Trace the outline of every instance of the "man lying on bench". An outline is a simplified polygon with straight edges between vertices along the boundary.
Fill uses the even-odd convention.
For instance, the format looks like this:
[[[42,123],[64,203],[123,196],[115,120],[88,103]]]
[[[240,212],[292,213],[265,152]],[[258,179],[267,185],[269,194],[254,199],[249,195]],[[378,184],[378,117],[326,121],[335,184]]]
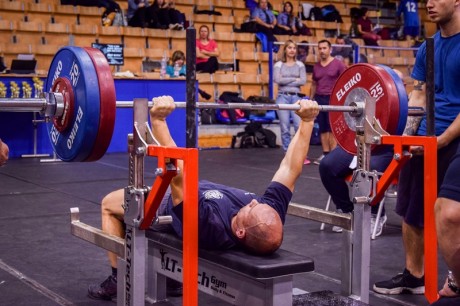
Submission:
[[[199,247],[210,249],[227,249],[235,247],[242,247],[252,253],[263,255],[274,252],[280,247],[283,237],[283,226],[288,206],[292,197],[295,183],[302,171],[303,163],[308,151],[314,120],[320,110],[315,101],[301,100],[297,102],[302,107],[296,113],[302,118],[301,123],[280,165],[271,182],[262,196],[258,196],[253,193],[227,186],[204,181],[199,181]],[[102,200],[102,230],[108,233],[122,238],[125,236],[123,220],[124,211],[122,205],[124,201],[124,190],[120,189],[109,194]],[[167,147],[177,147],[171,136],[165,118],[176,108],[173,100],[169,95],[153,99],[153,106],[150,110],[150,117],[153,134],[160,144]],[[182,237],[182,214],[183,186],[182,171],[172,179],[170,186],[170,194],[166,194],[158,210],[158,215],[171,215],[173,220],[172,227],[177,236]],[[117,256],[109,251],[108,255],[112,270],[112,274],[101,285],[89,285],[88,294],[91,298],[109,300],[116,297],[117,285]],[[173,295],[182,292],[169,287],[168,294]],[[183,164],[179,159],[177,165],[180,170]]]

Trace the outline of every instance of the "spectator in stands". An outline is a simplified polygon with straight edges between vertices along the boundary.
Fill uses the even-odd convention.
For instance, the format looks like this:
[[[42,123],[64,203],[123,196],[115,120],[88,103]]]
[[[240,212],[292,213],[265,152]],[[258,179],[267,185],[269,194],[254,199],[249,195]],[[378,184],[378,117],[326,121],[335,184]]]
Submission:
[[[199,226],[199,244],[201,248],[224,250],[236,247],[244,248],[252,253],[261,254],[267,254],[276,251],[281,244],[283,236],[283,225],[288,206],[292,196],[296,182],[302,171],[302,164],[309,148],[310,137],[312,132],[314,119],[318,112],[318,106],[314,101],[302,100],[298,102],[300,110],[296,112],[301,119],[299,128],[270,184],[262,196],[258,196],[253,193],[227,186],[206,181],[199,181],[199,198],[198,202]],[[120,189],[107,195],[103,200],[101,205],[102,223],[102,231],[124,239],[125,233],[123,219],[124,190]],[[183,172],[179,171],[170,184],[170,192],[165,195],[158,211],[159,215],[171,215],[173,222],[168,228],[173,230],[178,236],[182,238],[182,219],[184,194],[183,185]],[[177,147],[170,134],[166,118],[175,108],[174,100],[170,97],[164,96],[153,99],[153,106],[150,110],[150,120],[153,134],[161,146]],[[112,274],[100,285],[89,285],[88,294],[91,298],[109,300],[115,297],[117,293],[117,254],[108,253],[110,263],[112,267]],[[178,168],[182,169],[183,161],[177,160]]]
[[[356,32],[356,34],[355,32],[356,37],[361,37],[366,45],[378,46],[378,42],[381,38],[380,36],[375,33],[374,32],[374,28],[372,23],[368,16],[368,9],[364,7],[364,8],[360,9],[362,10],[362,16],[357,20],[355,25],[351,26],[355,28]]]
[[[300,61],[296,60],[297,50],[297,44],[291,40],[287,40],[284,45],[283,50],[282,60],[275,63],[273,71],[273,77],[274,83],[278,84],[278,95],[276,101],[277,104],[293,104],[306,95],[301,94],[301,86],[306,85],[306,72],[304,64]],[[300,118],[296,116],[294,111],[279,110],[277,113],[279,119],[282,143],[282,149],[286,152],[291,141],[291,119],[296,132],[300,123]]]
[[[126,16],[128,21],[128,26],[136,27],[149,28],[160,28],[160,24],[159,22],[157,13],[154,6],[149,4],[149,0],[128,0],[128,8]]]
[[[175,9],[175,5],[174,0],[155,0],[153,4],[154,10],[159,22],[160,28],[169,28],[173,30],[183,30],[185,23],[185,15],[179,11]]]
[[[307,57],[309,50],[309,46],[307,45],[300,45],[303,44],[308,44],[308,41],[302,40],[298,46],[297,44],[297,60],[302,61],[300,62],[305,63],[307,59]]]
[[[397,22],[400,23],[400,17],[402,13],[404,17],[404,22],[403,33],[407,41],[410,39],[415,40],[418,38],[420,31],[420,20],[418,12],[418,2],[415,0],[401,0],[396,14]]]
[[[172,78],[181,77],[186,76],[185,54],[181,51],[180,50],[176,50],[173,54],[170,60],[166,69],[166,73]],[[208,93],[198,88],[198,92],[204,99],[208,100],[212,98],[212,96]]]
[[[299,45],[297,45],[297,60],[302,62],[305,65],[307,61],[307,58],[309,50],[309,46],[307,45],[300,45],[306,43],[307,44],[308,42],[304,40],[305,41],[301,41]]]
[[[314,65],[313,72],[313,82],[311,88],[311,92],[310,96],[321,105],[329,105],[330,97],[333,87],[339,76],[346,68],[342,61],[338,60],[331,56],[331,43],[327,40],[322,40],[318,42],[319,61]],[[334,137],[332,134],[329,119],[329,115],[325,112],[321,112],[316,119],[318,121],[323,154],[314,161],[315,164],[320,164],[321,160],[337,145]]]
[[[311,31],[306,25],[302,23],[301,19],[296,17],[293,11],[293,7],[292,3],[288,1],[284,3],[283,12],[279,14],[277,18],[277,23],[274,32],[275,34],[286,35],[311,35]]]
[[[414,87],[409,100],[409,106],[426,107],[426,86],[432,85],[436,88],[434,95],[434,123],[437,142],[437,182],[430,181],[430,184],[438,184],[438,196],[434,209],[439,247],[448,267],[452,272],[444,287],[439,293],[443,296],[459,295],[460,269],[460,183],[458,174],[460,170],[460,87],[457,82],[460,69],[460,34],[460,8],[458,1],[427,1],[427,9],[430,20],[438,25],[440,30],[433,37],[435,46],[434,59],[436,66],[434,70],[434,84],[425,84],[427,80],[426,42],[419,48],[411,76],[414,80]],[[412,157],[401,169],[398,185],[396,211],[402,218],[402,234],[405,256],[403,272],[388,280],[374,283],[373,290],[382,294],[399,294],[405,291],[414,294],[423,294],[425,290],[424,267],[429,264],[424,261],[424,219],[433,217],[431,213],[424,215],[424,153],[421,147],[411,148]],[[427,131],[426,117],[408,117],[404,135],[426,135]],[[459,299],[447,298],[444,305],[459,305]],[[431,250],[436,252],[436,246]]]
[[[166,29],[182,30],[184,29],[185,15],[175,9],[173,0],[155,0],[151,6],[148,0],[128,0],[128,8],[126,16],[128,20],[128,26],[136,27]]]
[[[308,41],[303,40],[297,46],[297,60],[301,61],[305,66],[307,74],[308,73],[312,73],[313,71],[313,65],[312,65],[309,63],[307,63],[307,58],[309,50],[309,46],[307,45],[301,45],[304,44],[308,44]]]
[[[184,76],[186,75],[185,54],[181,51],[180,50],[176,50],[173,54],[168,65],[166,69],[166,73],[171,77],[175,77]]]
[[[4,165],[8,159],[9,152],[9,148],[6,143],[2,142],[1,138],[0,141],[0,166]]]
[[[176,50],[173,54],[170,60],[166,69],[166,73],[172,78],[184,76],[186,76],[185,54],[181,51],[180,50]],[[206,92],[198,88],[198,92],[204,99],[208,100],[212,98],[212,96]]]
[[[348,67],[352,62],[353,64],[353,49],[350,47],[343,46],[346,44],[344,36],[341,35],[336,38],[335,44],[340,46],[333,46],[332,49],[331,56],[341,59],[346,66]]]
[[[196,41],[196,71],[198,72],[213,73],[218,70],[219,64],[217,58],[219,55],[219,50],[217,44],[215,40],[209,38],[209,29],[207,25],[202,25],[199,29],[199,37]]]
[[[283,12],[282,12],[278,14],[276,26],[275,25],[274,32],[275,34],[284,35],[292,35],[297,34],[296,19],[296,18],[293,12],[293,6],[291,2],[287,1],[286,3],[285,1],[283,8]]]
[[[256,23],[256,32],[260,32],[266,35],[268,41],[276,41],[276,38],[274,36],[274,30],[277,23],[277,20],[272,11],[268,9],[268,0],[259,0],[259,4],[258,7],[254,9],[251,15],[251,20]]]

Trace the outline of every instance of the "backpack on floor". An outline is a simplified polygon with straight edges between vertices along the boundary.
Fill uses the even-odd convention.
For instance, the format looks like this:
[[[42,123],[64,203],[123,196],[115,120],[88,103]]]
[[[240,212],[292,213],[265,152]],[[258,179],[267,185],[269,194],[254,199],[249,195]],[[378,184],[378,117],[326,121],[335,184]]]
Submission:
[[[206,124],[204,125],[211,124],[217,124],[216,113],[214,109],[202,109],[201,108],[200,113],[201,124]]]
[[[236,134],[232,138],[232,148],[249,148],[254,147],[273,148],[277,148],[276,139],[276,134],[270,130],[264,128],[260,122],[251,122],[245,126],[245,130]]]
[[[231,148],[252,148],[256,146],[254,136],[249,134],[245,131],[242,131],[233,136],[232,137]]]

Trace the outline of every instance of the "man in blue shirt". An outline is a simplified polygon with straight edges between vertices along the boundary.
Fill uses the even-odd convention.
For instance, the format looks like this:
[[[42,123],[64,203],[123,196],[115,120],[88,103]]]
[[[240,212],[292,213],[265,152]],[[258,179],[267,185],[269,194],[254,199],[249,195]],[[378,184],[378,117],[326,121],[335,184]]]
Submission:
[[[250,192],[206,181],[200,181],[199,186],[198,212],[199,246],[204,248],[225,250],[234,247],[241,247],[253,253],[260,254],[268,254],[277,250],[282,242],[285,217],[295,184],[302,171],[304,159],[308,152],[310,139],[314,121],[318,113],[318,106],[315,102],[308,100],[299,100],[301,108],[297,113],[301,119],[299,127],[280,165],[271,182],[262,196],[258,196]],[[125,237],[123,219],[124,210],[122,206],[124,199],[124,190],[118,190],[109,194],[103,199],[101,207],[102,215],[102,231],[122,238]],[[173,99],[168,96],[153,98],[154,104],[150,111],[150,117],[153,134],[161,146],[177,147],[171,136],[165,119],[174,110],[175,106]],[[171,215],[173,219],[172,228],[177,235],[182,237],[182,220],[183,182],[182,171],[172,179],[170,186],[170,195],[166,195],[158,211],[159,215]],[[117,256],[112,253],[108,253],[110,263],[112,267],[112,275],[100,285],[91,285],[88,290],[88,295],[93,298],[109,300],[116,296]],[[179,160],[177,165],[180,170],[184,162]]]
[[[420,32],[420,19],[418,13],[418,4],[416,0],[401,0],[396,15],[399,20],[402,13],[404,17],[404,25],[403,32],[406,39],[416,39]]]
[[[260,32],[264,33],[267,37],[268,41],[275,41],[274,32],[273,32],[277,23],[277,20],[272,11],[268,7],[268,0],[259,0],[259,5],[252,11],[251,16],[251,20],[256,23],[256,32]]]
[[[434,76],[435,96],[435,133],[437,137],[438,157],[437,164],[438,168],[438,198],[435,205],[436,222],[439,246],[448,266],[453,272],[451,279],[439,293],[443,296],[460,296],[460,290],[455,291],[460,279],[460,178],[458,174],[460,170],[460,87],[458,83],[460,76],[460,17],[459,1],[439,0],[434,1],[430,0],[426,3],[429,18],[439,26],[440,30],[434,36],[434,51],[435,72]],[[403,218],[402,227],[402,235],[405,254],[405,271],[389,280],[375,283],[373,289],[377,292],[383,294],[399,294],[405,290],[414,294],[423,294],[425,290],[424,281],[424,246],[423,151],[418,147],[412,149],[413,157],[403,168],[400,173],[396,211]],[[423,43],[418,51],[412,77],[415,81],[409,102],[410,106],[426,106],[425,94],[426,70],[426,43]],[[408,117],[405,134],[414,135],[426,135],[426,117]],[[458,301],[449,305],[457,305]]]

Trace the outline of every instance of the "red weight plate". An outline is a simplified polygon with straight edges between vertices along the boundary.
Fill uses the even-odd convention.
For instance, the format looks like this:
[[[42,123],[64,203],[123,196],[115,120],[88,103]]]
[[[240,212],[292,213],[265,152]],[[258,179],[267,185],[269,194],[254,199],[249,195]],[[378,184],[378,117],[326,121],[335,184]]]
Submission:
[[[74,113],[74,94],[73,90],[72,85],[68,79],[62,77],[58,77],[54,82],[51,91],[54,92],[62,93],[64,99],[64,103],[63,112],[62,116],[53,118],[53,123],[56,129],[61,133],[68,129],[70,120],[72,120]]]
[[[390,134],[395,134],[398,128],[399,112],[399,96],[394,81],[387,71],[381,67],[368,64],[355,64],[343,72],[335,84],[331,96],[330,105],[342,106],[347,105],[347,99],[350,94],[359,88],[365,91],[371,96],[375,98],[376,104],[375,116],[380,122],[382,128]],[[345,112],[330,112],[329,114],[331,129],[338,143],[343,149],[352,154],[356,154],[356,138],[355,127],[349,124],[352,120],[350,114]]]
[[[100,159],[105,153],[110,144],[113,133],[115,123],[116,107],[116,98],[114,82],[112,76],[110,66],[109,66],[105,57],[100,50],[93,48],[85,47],[84,49],[88,54],[92,60],[97,74],[100,96],[100,115],[99,128],[95,144],[91,152],[85,161],[94,161]]]

